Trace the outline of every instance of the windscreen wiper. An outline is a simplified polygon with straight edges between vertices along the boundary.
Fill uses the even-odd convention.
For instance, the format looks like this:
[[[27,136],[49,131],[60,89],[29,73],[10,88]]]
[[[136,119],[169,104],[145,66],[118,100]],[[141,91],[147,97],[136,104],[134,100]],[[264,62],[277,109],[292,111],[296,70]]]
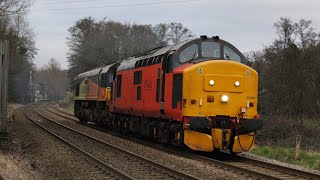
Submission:
[[[225,53],[225,57],[229,60],[231,60],[227,53]]]
[[[192,57],[190,61],[194,60],[195,56],[196,56],[197,52],[195,52]]]

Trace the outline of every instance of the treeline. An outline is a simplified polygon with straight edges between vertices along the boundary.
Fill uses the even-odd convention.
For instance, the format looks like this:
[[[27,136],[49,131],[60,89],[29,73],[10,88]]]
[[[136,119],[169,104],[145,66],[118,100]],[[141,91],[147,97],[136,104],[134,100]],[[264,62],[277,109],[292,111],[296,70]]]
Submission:
[[[319,143],[314,143],[320,141],[320,121],[319,117],[320,113],[320,34],[313,29],[311,20],[302,20],[295,22],[288,18],[281,18],[274,26],[278,36],[271,45],[266,47],[261,51],[250,53],[248,57],[253,62],[253,66],[259,73],[259,110],[262,116],[265,121],[265,125],[258,140],[263,144],[287,146],[293,146],[294,142],[294,138],[298,135],[302,135],[302,145],[311,148],[320,148]]]
[[[59,102],[57,101],[63,100],[69,87],[69,83],[67,74],[67,70],[63,70],[60,64],[56,59],[52,58],[51,58],[48,64],[44,65],[35,72],[34,77],[34,83],[33,88],[37,99],[50,99],[48,100]]]
[[[71,82],[78,74],[105,64],[110,63],[127,58],[135,54],[141,53],[154,48],[167,45],[169,43],[176,43],[193,36],[190,30],[182,25],[183,24],[174,22],[168,24],[162,23],[154,26],[150,25],[146,25],[123,23],[105,19],[98,21],[90,17],[89,17],[78,20],[69,30],[70,35],[68,38],[68,45],[70,50],[68,54],[69,68],[68,72]]]
[[[9,61],[8,84],[8,100],[12,102],[26,103],[31,101],[30,84],[30,71],[34,69],[32,61],[37,51],[35,47],[34,36],[25,17],[29,6],[31,5],[31,0],[0,0],[0,39],[9,40],[10,44],[9,51]]]

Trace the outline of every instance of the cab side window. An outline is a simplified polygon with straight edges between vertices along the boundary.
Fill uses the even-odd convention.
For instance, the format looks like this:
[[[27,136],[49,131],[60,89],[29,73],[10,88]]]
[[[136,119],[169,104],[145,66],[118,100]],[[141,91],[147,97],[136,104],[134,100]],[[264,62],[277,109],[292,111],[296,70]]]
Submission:
[[[179,58],[181,63],[187,62],[187,61],[191,60],[196,59],[198,58],[199,54],[198,44],[194,44],[186,48],[180,53]]]

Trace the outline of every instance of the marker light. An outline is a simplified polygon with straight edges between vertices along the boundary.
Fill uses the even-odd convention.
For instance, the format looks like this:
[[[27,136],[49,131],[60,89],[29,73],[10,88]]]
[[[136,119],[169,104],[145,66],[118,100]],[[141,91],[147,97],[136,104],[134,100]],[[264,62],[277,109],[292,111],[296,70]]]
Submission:
[[[239,81],[235,81],[235,86],[238,87],[240,86],[240,82]]]
[[[213,81],[215,80],[210,80],[209,83],[212,87],[213,86],[215,82]]]
[[[221,95],[221,102],[228,102],[229,98],[227,95],[223,95],[222,97]]]
[[[190,101],[191,105],[193,105],[197,103],[198,102],[194,99],[191,99]]]

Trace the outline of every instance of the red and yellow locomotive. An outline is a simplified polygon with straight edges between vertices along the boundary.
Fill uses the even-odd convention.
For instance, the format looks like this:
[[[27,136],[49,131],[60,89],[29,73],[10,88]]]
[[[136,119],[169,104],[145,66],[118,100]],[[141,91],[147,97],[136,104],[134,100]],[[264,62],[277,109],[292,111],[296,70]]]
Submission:
[[[198,39],[184,41],[174,45],[158,48],[123,61],[80,74],[76,77],[75,114],[82,122],[91,121],[107,125],[115,129],[137,134],[159,141],[182,145],[186,145],[193,150],[210,152],[216,149],[221,150],[229,150],[234,153],[249,151],[253,147],[256,131],[262,128],[262,123],[257,112],[258,94],[258,75],[255,70],[245,65],[247,61],[241,52],[231,44],[216,37],[209,38],[203,36]]]

